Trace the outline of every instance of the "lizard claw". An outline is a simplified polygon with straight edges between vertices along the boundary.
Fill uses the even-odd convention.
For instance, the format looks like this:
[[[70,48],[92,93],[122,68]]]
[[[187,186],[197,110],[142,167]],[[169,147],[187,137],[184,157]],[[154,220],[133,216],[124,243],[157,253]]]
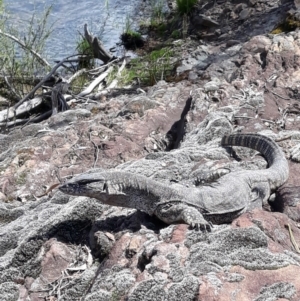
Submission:
[[[208,231],[206,232],[211,232],[213,227],[212,223],[210,222],[206,222],[208,223],[191,223],[190,226],[198,231],[200,230],[205,232]]]
[[[189,208],[186,208],[182,211],[181,216],[182,220],[192,228],[196,229],[197,231],[201,230],[199,231],[211,232],[211,228],[213,227],[212,223],[206,220],[205,219],[197,209],[188,207]]]

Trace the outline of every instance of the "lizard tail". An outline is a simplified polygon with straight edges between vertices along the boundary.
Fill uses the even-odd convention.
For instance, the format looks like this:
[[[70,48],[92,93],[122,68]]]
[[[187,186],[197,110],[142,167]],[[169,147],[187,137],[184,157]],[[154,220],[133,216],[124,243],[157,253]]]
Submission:
[[[274,188],[281,186],[288,178],[289,174],[289,170],[288,163],[283,152],[276,142],[270,138],[266,136],[258,134],[231,134],[223,137],[221,141],[221,146],[241,146],[246,147],[257,150],[264,156],[268,163],[269,168],[268,169],[272,174],[274,179],[273,184]]]

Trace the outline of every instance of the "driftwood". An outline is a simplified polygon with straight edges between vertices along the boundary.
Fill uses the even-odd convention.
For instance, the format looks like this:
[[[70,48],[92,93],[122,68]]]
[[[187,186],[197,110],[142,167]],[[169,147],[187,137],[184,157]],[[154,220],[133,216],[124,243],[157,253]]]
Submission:
[[[43,100],[41,96],[40,96],[33,99],[29,100],[21,105],[20,105],[15,111],[13,107],[0,111],[0,123],[6,122],[7,121],[16,117],[19,117],[31,111],[36,108],[41,104]]]
[[[14,127],[22,125],[26,125],[32,123],[37,123],[42,121],[50,117],[52,113],[52,110],[48,110],[48,111],[44,113],[34,117],[29,118],[17,119],[12,121],[2,122],[0,124],[0,128],[7,128]]]
[[[74,57],[76,55],[72,55],[62,60],[54,66],[50,72],[34,87],[31,91],[16,104],[15,104],[13,108],[15,109],[17,108],[28,99],[33,96],[36,91],[41,87],[42,87],[45,82],[51,78],[51,77],[61,65],[63,65],[65,61],[69,59],[70,57]]]
[[[22,99],[13,106],[0,111],[0,128],[8,128],[13,126],[26,125],[35,122],[39,122],[62,111],[68,110],[69,106],[66,99],[70,102],[87,101],[93,101],[100,98],[102,94],[106,94],[118,86],[118,82],[126,65],[125,59],[117,72],[113,81],[107,87],[105,80],[110,73],[114,70],[114,66],[120,62],[120,59],[113,56],[105,50],[101,42],[98,38],[93,36],[88,32],[87,26],[85,23],[84,30],[85,37],[92,47],[94,52],[95,57],[102,60],[104,64],[91,70],[83,69],[77,71],[67,80],[56,75],[56,72],[59,67],[64,67],[64,64],[69,62],[74,55],[65,58],[57,63],[48,74],[43,77]],[[69,98],[66,94],[71,83],[74,79],[84,73],[89,77],[93,79],[80,93]],[[51,109],[45,112],[41,112],[37,115],[39,108],[45,108],[42,104],[45,100],[51,103]],[[35,94],[39,91],[40,95]]]
[[[99,85],[109,74],[113,69],[113,67],[109,67],[106,71],[99,76],[84,90],[80,93],[78,95],[79,97],[83,97],[91,93],[97,85]]]
[[[101,41],[96,37],[95,37],[88,31],[87,24],[85,24],[84,27],[84,36],[85,38],[88,42],[93,51],[93,53],[94,57],[99,59],[103,61],[104,63],[105,64],[114,59],[115,57],[111,55],[108,51],[106,51]]]

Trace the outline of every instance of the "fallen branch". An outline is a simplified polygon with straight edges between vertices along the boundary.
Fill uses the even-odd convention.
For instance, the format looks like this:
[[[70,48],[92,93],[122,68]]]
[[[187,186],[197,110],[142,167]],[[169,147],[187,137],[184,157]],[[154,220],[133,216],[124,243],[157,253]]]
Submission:
[[[29,100],[21,105],[15,111],[13,107],[0,111],[0,123],[1,123],[13,118],[18,117],[24,114],[24,113],[28,113],[31,110],[39,106],[42,102],[42,97],[36,97],[36,98]]]
[[[70,84],[78,77],[83,74],[87,72],[87,69],[84,68],[77,71],[77,72],[70,77],[67,81],[68,84]]]
[[[78,55],[73,55],[66,58],[65,58],[55,65],[52,69],[37,85],[24,97],[18,103],[13,106],[14,109],[18,108],[19,106],[32,96],[56,71],[60,66],[64,64],[64,62],[70,58],[71,57],[77,56]]]
[[[0,127],[8,128],[22,125],[24,126],[30,123],[37,123],[42,121],[50,117],[52,113],[52,110],[50,110],[42,114],[32,118],[21,119],[17,119],[12,121],[2,122],[0,123]]]
[[[108,75],[113,69],[113,67],[111,66],[103,73],[99,76],[84,90],[80,93],[77,95],[80,97],[86,96],[86,95],[90,94],[97,85],[108,76]]]

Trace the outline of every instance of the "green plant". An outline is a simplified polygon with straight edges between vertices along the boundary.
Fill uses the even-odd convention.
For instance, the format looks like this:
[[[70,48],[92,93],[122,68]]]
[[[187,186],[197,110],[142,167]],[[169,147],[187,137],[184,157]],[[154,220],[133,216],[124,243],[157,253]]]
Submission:
[[[181,36],[181,35],[180,31],[176,29],[177,30],[174,30],[171,34],[171,38],[175,39],[179,39]]]
[[[21,172],[23,173],[19,174],[17,180],[16,178],[16,182],[18,185],[22,185],[26,183],[27,173],[25,172]]]
[[[271,32],[273,34],[278,34],[284,32],[290,32],[295,30],[300,27],[300,21],[297,20],[290,16],[288,16],[285,20],[275,27]]]
[[[90,55],[91,57],[93,53],[92,49],[89,44],[85,37],[81,36],[81,38],[77,43],[77,45],[76,50],[77,50],[79,54],[86,55]]]
[[[174,52],[169,48],[160,48],[162,49],[152,51],[151,53],[138,60],[132,62],[133,70],[135,70],[136,77],[140,78],[141,82],[148,85],[154,85],[157,81],[165,79],[167,75],[171,72],[172,68],[171,63],[171,58]]]
[[[43,16],[38,16],[34,13],[28,21],[22,21],[22,23],[17,26],[13,26],[7,19],[1,19],[0,24],[0,76],[7,79],[6,82],[8,89],[12,94],[12,98],[20,98],[31,89],[32,85],[34,85],[35,76],[43,74],[50,69],[50,66],[44,58],[45,56],[44,49],[45,43],[52,31],[52,25],[48,25],[48,20],[51,10],[51,6],[44,11]]]
[[[147,58],[149,77],[149,84],[151,85],[155,84],[158,80],[161,80],[165,78],[166,74],[171,68],[170,63],[170,59],[172,52],[170,48],[164,48],[157,50],[153,51],[149,54]]]
[[[132,23],[129,17],[130,16],[126,16],[125,28],[123,32],[120,37],[122,43],[126,49],[129,49],[134,50],[137,48],[143,47],[144,43],[144,41],[140,33],[133,30],[132,27]]]
[[[156,26],[164,21],[164,15],[163,10],[164,2],[161,0],[152,0],[151,3],[151,18],[150,22],[151,26]]]
[[[90,82],[90,79],[86,73],[82,73],[71,82],[71,90],[72,90],[74,94],[76,94],[80,93],[87,83]]]
[[[161,49],[152,51],[152,52],[142,57],[135,58],[131,60],[127,67],[123,69],[120,76],[118,77],[118,81],[121,86],[132,84],[132,81],[138,79],[141,84],[146,85],[154,85],[157,81],[165,79],[172,72],[172,68],[171,59],[173,55],[173,51],[169,48],[163,48]],[[108,85],[115,78],[118,71],[117,67],[109,76],[108,81]]]
[[[182,15],[187,14],[189,14],[194,7],[198,1],[199,0],[176,0],[177,7],[177,11]]]
[[[79,68],[88,68],[92,67],[93,63],[94,53],[93,55],[93,50],[88,42],[84,36],[80,35],[80,39],[77,41],[77,45],[76,49],[79,55],[80,55],[79,60]]]

